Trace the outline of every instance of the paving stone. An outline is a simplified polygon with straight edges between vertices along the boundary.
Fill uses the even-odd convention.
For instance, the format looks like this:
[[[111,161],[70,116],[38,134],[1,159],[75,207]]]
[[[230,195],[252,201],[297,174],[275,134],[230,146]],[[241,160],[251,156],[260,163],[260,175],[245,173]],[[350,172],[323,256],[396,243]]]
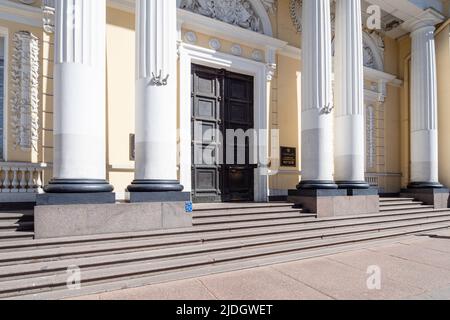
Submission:
[[[412,286],[423,290],[427,290],[439,287],[443,285],[450,284],[450,272],[441,268],[426,265],[401,258],[390,256],[389,253],[384,253],[383,249],[379,248],[377,252],[375,251],[364,250],[355,252],[350,252],[330,257],[333,260],[355,268],[362,271],[366,272],[369,266],[378,266],[381,270],[384,279],[388,279],[407,286]]]
[[[382,274],[381,284],[382,284],[381,290],[372,290],[368,289],[367,282],[369,276],[366,272],[354,267],[348,266],[326,258],[319,258],[305,261],[275,266],[275,269],[296,279],[319,291],[338,299],[360,300],[379,299],[400,299],[406,296],[423,293],[423,290],[388,279]],[[354,254],[358,257],[362,250]],[[332,257],[340,257],[340,254]]]
[[[85,297],[72,299],[73,300],[87,299],[88,300],[170,300],[214,300],[215,298],[199,281],[194,279],[195,280],[187,280],[171,282],[170,284],[160,284],[136,288],[127,289],[99,294]]]
[[[431,266],[437,267],[445,269],[450,270],[450,253],[440,252],[413,244],[395,244],[390,246],[385,246],[381,248],[374,248],[373,250],[387,254],[396,257],[426,265]]]
[[[329,299],[331,298],[291,278],[280,273],[269,267],[229,273],[206,277],[199,279],[216,297],[222,300],[231,300],[235,299],[242,300],[312,300],[310,299],[318,300]]]

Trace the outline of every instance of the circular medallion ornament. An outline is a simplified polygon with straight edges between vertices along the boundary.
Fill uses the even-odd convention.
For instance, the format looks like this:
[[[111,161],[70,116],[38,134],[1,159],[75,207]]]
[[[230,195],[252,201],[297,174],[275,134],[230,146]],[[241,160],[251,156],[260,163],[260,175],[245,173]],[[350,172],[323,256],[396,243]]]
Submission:
[[[221,46],[221,42],[217,39],[210,39],[209,43],[209,47],[214,50],[220,50]]]
[[[241,56],[243,51],[241,46],[237,44],[234,44],[231,48],[231,53],[236,56]]]
[[[184,37],[185,41],[189,43],[193,44],[197,42],[197,35],[193,32],[187,32]]]

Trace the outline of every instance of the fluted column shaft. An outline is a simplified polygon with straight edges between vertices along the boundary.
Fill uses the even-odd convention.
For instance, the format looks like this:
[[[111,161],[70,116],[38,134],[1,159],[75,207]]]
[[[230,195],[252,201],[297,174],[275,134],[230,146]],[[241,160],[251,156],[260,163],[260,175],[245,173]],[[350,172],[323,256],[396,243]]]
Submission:
[[[55,2],[55,13],[56,17],[55,30],[54,103],[54,178],[46,188],[48,193],[91,192],[109,192],[113,189],[105,180],[106,175],[105,100],[106,12],[106,0],[60,0]]]
[[[177,72],[176,39],[176,1],[158,0],[136,0],[136,7],[136,141],[136,163],[135,180],[128,190],[135,192],[181,191],[182,187],[177,180]]]
[[[362,32],[361,0],[336,0],[336,14],[335,89],[335,156],[334,160],[335,166],[335,179],[340,188],[370,188],[365,181],[365,149],[364,104],[363,45]]]
[[[439,182],[438,171],[438,155],[437,88],[436,65],[436,58],[434,34],[435,28],[434,26],[419,25],[411,34],[412,40],[411,83],[411,182],[410,187],[423,188],[443,187]]]
[[[302,180],[298,187],[300,189],[332,189],[337,188],[333,181],[333,153],[332,74],[331,35],[330,0],[303,0],[303,8],[302,57],[302,121]]]

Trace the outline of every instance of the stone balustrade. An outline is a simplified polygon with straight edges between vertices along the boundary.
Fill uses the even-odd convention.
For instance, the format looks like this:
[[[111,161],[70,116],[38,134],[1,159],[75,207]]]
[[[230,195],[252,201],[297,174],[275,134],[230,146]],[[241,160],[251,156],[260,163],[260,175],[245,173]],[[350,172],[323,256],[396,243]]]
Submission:
[[[0,193],[31,193],[33,194],[42,193],[43,182],[42,179],[43,171],[47,168],[47,164],[40,163],[34,164],[36,163],[7,162],[0,162]]]

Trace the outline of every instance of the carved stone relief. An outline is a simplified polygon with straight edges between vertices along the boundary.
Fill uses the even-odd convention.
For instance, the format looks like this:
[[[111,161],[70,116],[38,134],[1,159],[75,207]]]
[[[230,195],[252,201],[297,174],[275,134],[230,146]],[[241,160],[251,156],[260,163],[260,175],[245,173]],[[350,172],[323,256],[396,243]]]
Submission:
[[[183,0],[180,5],[180,8],[227,23],[234,25],[257,32],[262,32],[262,27],[260,18],[257,15],[250,1],[244,0]],[[264,2],[266,7],[275,1],[273,0],[268,0]]]
[[[39,127],[39,39],[27,31],[21,31],[14,34],[13,41],[14,47],[11,68],[11,81],[12,85],[10,102],[11,108],[10,122],[12,135],[14,139],[14,147],[19,148],[25,151],[32,149],[37,151],[38,147]]]

